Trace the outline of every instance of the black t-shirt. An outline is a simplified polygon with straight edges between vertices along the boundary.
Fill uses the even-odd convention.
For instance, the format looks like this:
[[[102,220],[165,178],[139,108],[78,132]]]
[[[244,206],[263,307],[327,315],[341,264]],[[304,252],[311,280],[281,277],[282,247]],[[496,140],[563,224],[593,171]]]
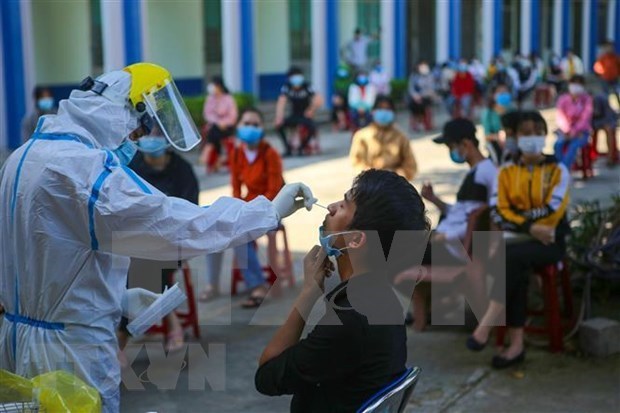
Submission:
[[[180,156],[174,152],[169,152],[170,157],[170,162],[164,170],[160,171],[154,169],[147,164],[142,153],[138,152],[130,164],[128,166],[149,183],[166,195],[184,199],[198,205],[198,197],[199,191],[198,182],[191,165]]]
[[[326,314],[308,336],[259,368],[255,377],[256,388],[261,393],[272,396],[292,393],[291,412],[354,412],[372,396],[405,372],[407,353],[403,309],[389,284],[382,278],[365,273],[343,282],[326,296]]]
[[[292,115],[297,116],[302,116],[311,103],[313,97],[315,93],[312,87],[309,83],[305,83],[298,89],[294,88],[290,83],[286,83],[281,89],[280,94],[286,96],[291,103],[292,109]]]

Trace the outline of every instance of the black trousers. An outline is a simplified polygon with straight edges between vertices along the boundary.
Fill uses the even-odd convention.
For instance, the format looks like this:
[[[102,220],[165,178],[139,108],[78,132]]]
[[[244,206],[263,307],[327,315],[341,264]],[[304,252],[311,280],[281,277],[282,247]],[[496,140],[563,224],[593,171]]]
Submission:
[[[506,245],[505,262],[506,270],[505,289],[504,283],[496,279],[492,288],[490,298],[506,305],[506,324],[510,327],[523,327],[525,323],[527,314],[527,299],[529,275],[531,269],[537,267],[556,263],[564,257],[565,251],[565,245],[563,240],[550,245],[545,245],[538,241],[534,240],[525,242]],[[496,261],[497,266],[502,264]]]
[[[283,123],[277,130],[281,139],[287,154],[290,154],[292,149],[290,144],[287,139],[286,134],[286,129],[289,128],[296,127],[299,125],[304,125],[309,130],[309,135],[306,140],[302,140],[299,152],[302,152],[306,147],[310,141],[316,134],[316,128],[315,124],[313,120],[302,115],[295,115],[293,114],[285,119]]]
[[[221,143],[222,139],[233,136],[235,131],[234,127],[230,127],[222,129],[219,128],[219,126],[214,124],[210,128],[207,134],[207,142],[212,144],[217,154],[221,156],[222,150],[222,145]]]

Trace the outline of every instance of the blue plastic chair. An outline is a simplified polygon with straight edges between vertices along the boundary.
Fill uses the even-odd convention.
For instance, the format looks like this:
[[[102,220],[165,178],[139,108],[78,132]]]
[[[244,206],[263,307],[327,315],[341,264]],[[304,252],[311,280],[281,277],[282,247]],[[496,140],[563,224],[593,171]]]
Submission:
[[[399,413],[403,412],[418,380],[421,369],[417,366],[406,370],[402,375],[375,394],[358,409],[356,413]]]

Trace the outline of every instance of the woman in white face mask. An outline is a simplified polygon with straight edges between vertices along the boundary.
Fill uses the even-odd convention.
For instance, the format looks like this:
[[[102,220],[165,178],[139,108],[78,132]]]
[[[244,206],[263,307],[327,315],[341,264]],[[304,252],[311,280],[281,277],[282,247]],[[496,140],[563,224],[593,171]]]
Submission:
[[[591,126],[593,110],[593,103],[592,98],[587,92],[585,88],[585,78],[580,75],[575,75],[570,79],[568,88],[570,93],[563,94],[558,100],[556,106],[556,122],[558,126],[557,140],[554,147],[555,155],[557,159],[570,169],[575,160],[578,150],[587,145],[591,130]]]
[[[567,168],[552,156],[543,154],[547,129],[545,121],[538,111],[521,112],[516,127],[520,154],[517,161],[501,168],[498,176],[494,193],[490,203],[492,220],[496,227],[506,232],[519,234],[514,241],[506,244],[504,261],[491,256],[493,268],[505,267],[505,275],[498,276],[492,287],[489,306],[480,323],[466,343],[471,351],[480,351],[486,346],[492,328],[504,313],[510,337],[510,345],[492,359],[492,367],[505,368],[523,361],[525,357],[524,344],[524,330],[529,274],[530,269],[556,263],[563,258],[565,251],[564,236],[569,232],[565,214],[568,203],[568,190],[570,178]]]

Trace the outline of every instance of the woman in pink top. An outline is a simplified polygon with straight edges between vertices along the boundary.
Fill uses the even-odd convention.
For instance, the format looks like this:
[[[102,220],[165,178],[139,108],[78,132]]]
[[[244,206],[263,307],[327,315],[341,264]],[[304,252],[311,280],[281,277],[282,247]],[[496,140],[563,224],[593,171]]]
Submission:
[[[555,155],[559,162],[563,163],[566,167],[570,169],[577,155],[577,151],[588,143],[590,133],[593,110],[593,103],[592,98],[587,92],[585,88],[585,78],[580,75],[574,75],[569,82],[569,93],[563,94],[558,100],[556,106],[557,111],[556,116],[556,122],[559,129],[557,133],[558,138],[554,146]]]
[[[207,88],[208,94],[203,110],[203,117],[208,126],[207,139],[207,143],[203,152],[203,158],[210,170],[217,171],[222,163],[221,153],[222,151],[222,139],[234,136],[236,120],[238,115],[236,103],[224,84],[221,76],[213,76]]]

